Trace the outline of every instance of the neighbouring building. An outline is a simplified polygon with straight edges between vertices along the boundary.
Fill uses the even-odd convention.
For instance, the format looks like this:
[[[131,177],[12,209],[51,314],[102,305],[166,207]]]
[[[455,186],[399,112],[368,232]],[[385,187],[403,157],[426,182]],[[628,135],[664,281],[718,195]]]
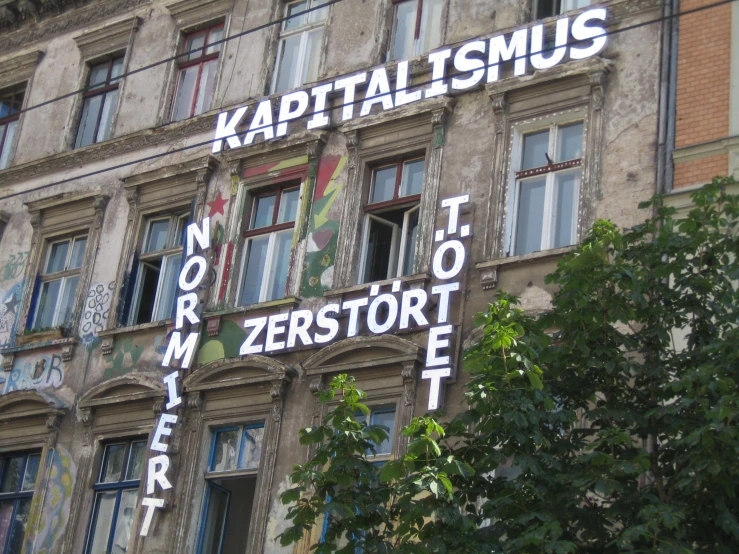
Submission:
[[[547,310],[553,290],[543,279],[599,217],[628,227],[645,218],[636,205],[668,187],[674,156],[676,186],[690,186],[726,169],[731,148],[736,169],[737,96],[711,79],[737,70],[723,41],[731,33],[736,48],[736,5],[701,12],[710,24],[687,18],[678,64],[676,150],[669,141],[670,88],[675,36],[660,20],[671,2],[616,0],[591,5],[588,0],[296,0],[0,0],[0,535],[0,554],[283,553],[274,538],[286,525],[279,493],[289,487],[288,474],[309,453],[297,440],[299,430],[320,421],[324,409],[315,395],[337,373],[351,373],[368,395],[369,419],[392,428],[392,440],[378,447],[378,461],[403,453],[402,425],[436,405],[452,414],[464,397],[461,352],[481,336],[472,319],[501,289],[520,296],[523,307],[532,313]],[[716,25],[716,48],[700,40],[700,25]],[[718,165],[702,166],[704,156],[724,156]]]

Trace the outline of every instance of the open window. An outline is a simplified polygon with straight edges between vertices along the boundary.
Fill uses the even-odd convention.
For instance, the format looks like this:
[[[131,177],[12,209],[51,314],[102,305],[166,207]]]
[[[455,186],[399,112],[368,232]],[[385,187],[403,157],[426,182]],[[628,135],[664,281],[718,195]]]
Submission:
[[[218,428],[213,431],[212,444],[208,469],[205,476],[206,484],[205,504],[198,548],[198,554],[219,554],[223,552],[245,552],[248,542],[249,525],[256,495],[257,475],[260,464],[264,434],[264,423],[254,423],[246,425]]]
[[[18,130],[18,126],[26,88],[26,83],[1,90],[0,91],[0,170],[7,168],[10,164],[10,160]]]
[[[272,93],[279,93],[299,87],[304,84],[317,80],[321,56],[325,22],[328,16],[328,8],[322,8],[306,13],[301,13],[312,8],[317,8],[327,2],[327,0],[299,0],[285,4],[283,17],[287,19],[281,24],[278,47],[272,86]]]
[[[255,193],[249,200],[251,204],[248,227],[244,233],[245,242],[239,293],[239,305],[246,305],[283,298],[285,296],[291,257],[295,222],[297,216],[300,197],[300,182],[291,182],[264,192]]]
[[[414,270],[419,228],[419,208],[424,179],[425,157],[400,161],[390,165],[378,167],[372,170],[367,205],[366,203],[362,240],[362,263],[359,274],[361,282],[373,282],[412,274]]]
[[[521,132],[518,138],[518,153],[515,160],[515,175],[512,185],[513,217],[511,226],[512,232],[509,250],[509,255],[520,255],[572,245],[577,241],[577,223],[582,173],[584,124],[582,120],[553,123],[535,130]]]
[[[445,0],[393,0],[393,21],[391,47],[388,56],[390,60],[403,60],[424,54],[439,46],[442,40],[442,18]]]
[[[171,318],[176,295],[178,274],[182,264],[184,236],[189,219],[189,213],[176,213],[150,217],[146,221],[141,251],[138,261],[133,288],[133,294],[128,317],[128,326]]]

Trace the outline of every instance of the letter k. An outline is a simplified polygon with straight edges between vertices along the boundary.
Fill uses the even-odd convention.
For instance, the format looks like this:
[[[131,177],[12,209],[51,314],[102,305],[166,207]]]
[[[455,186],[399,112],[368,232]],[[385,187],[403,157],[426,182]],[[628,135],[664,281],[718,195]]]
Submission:
[[[217,153],[221,151],[222,147],[222,139],[226,139],[230,148],[238,148],[243,145],[236,135],[236,126],[240,123],[247,111],[249,107],[241,107],[235,111],[230,120],[226,123],[228,112],[221,113],[218,117],[216,130],[212,149],[212,153]]]

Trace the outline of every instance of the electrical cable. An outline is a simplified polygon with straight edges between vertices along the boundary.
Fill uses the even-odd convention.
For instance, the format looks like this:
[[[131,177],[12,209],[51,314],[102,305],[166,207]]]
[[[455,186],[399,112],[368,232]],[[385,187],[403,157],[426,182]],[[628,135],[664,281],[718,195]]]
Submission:
[[[132,165],[149,161],[196,148],[213,144],[214,138],[209,140],[196,143],[104,168],[91,172],[64,179],[36,187],[32,189],[1,196],[0,200],[28,194],[55,186],[90,177]],[[718,2],[683,12],[646,21],[618,29],[593,37],[595,39],[606,36],[611,36],[664,21],[681,17],[737,1],[738,0],[722,0]],[[445,81],[451,77],[446,76],[445,77],[412,84],[404,88],[370,97],[371,100],[376,100],[386,96],[390,96],[401,91],[406,91],[434,83],[438,81]],[[321,111],[303,115],[300,119],[308,118],[317,113],[324,113],[343,108],[347,106],[360,104],[365,102],[367,98],[342,103],[328,107]],[[581,41],[573,41],[564,46],[553,46],[534,53],[540,54],[553,51],[557,49],[576,44],[592,42],[593,38]],[[275,124],[259,126],[248,131],[257,131],[275,126]],[[219,140],[225,140],[230,137],[244,134],[243,130],[232,135],[224,136]],[[473,38],[446,46],[451,47],[456,44],[470,42]],[[530,55],[513,57],[507,63]],[[498,64],[488,64],[481,68],[483,70]],[[472,72],[467,72],[459,75],[464,75]]]

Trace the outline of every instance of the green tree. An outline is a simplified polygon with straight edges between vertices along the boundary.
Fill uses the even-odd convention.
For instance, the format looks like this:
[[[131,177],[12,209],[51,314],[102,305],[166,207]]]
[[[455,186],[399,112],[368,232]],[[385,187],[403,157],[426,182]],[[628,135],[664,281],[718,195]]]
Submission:
[[[736,426],[739,415],[739,292],[739,198],[724,191],[732,179],[718,179],[693,194],[694,209],[681,218],[658,197],[644,206],[654,213],[644,224],[622,231],[608,221],[599,221],[577,249],[563,258],[547,281],[558,286],[551,312],[534,319],[515,307],[516,299],[503,293],[475,321],[485,329],[482,340],[465,355],[464,368],[468,373],[465,410],[443,424],[430,416],[415,419],[403,432],[409,443],[407,454],[380,467],[372,463],[373,445],[383,441],[387,430],[357,422],[354,413],[367,411],[351,378],[342,375],[332,381],[322,400],[339,402],[319,427],[302,430],[301,443],[313,446],[314,456],[291,475],[295,487],[282,495],[292,524],[279,539],[289,545],[326,519],[323,541],[313,546],[315,553],[454,553],[491,552],[522,553],[700,552],[739,553],[739,433]]]

